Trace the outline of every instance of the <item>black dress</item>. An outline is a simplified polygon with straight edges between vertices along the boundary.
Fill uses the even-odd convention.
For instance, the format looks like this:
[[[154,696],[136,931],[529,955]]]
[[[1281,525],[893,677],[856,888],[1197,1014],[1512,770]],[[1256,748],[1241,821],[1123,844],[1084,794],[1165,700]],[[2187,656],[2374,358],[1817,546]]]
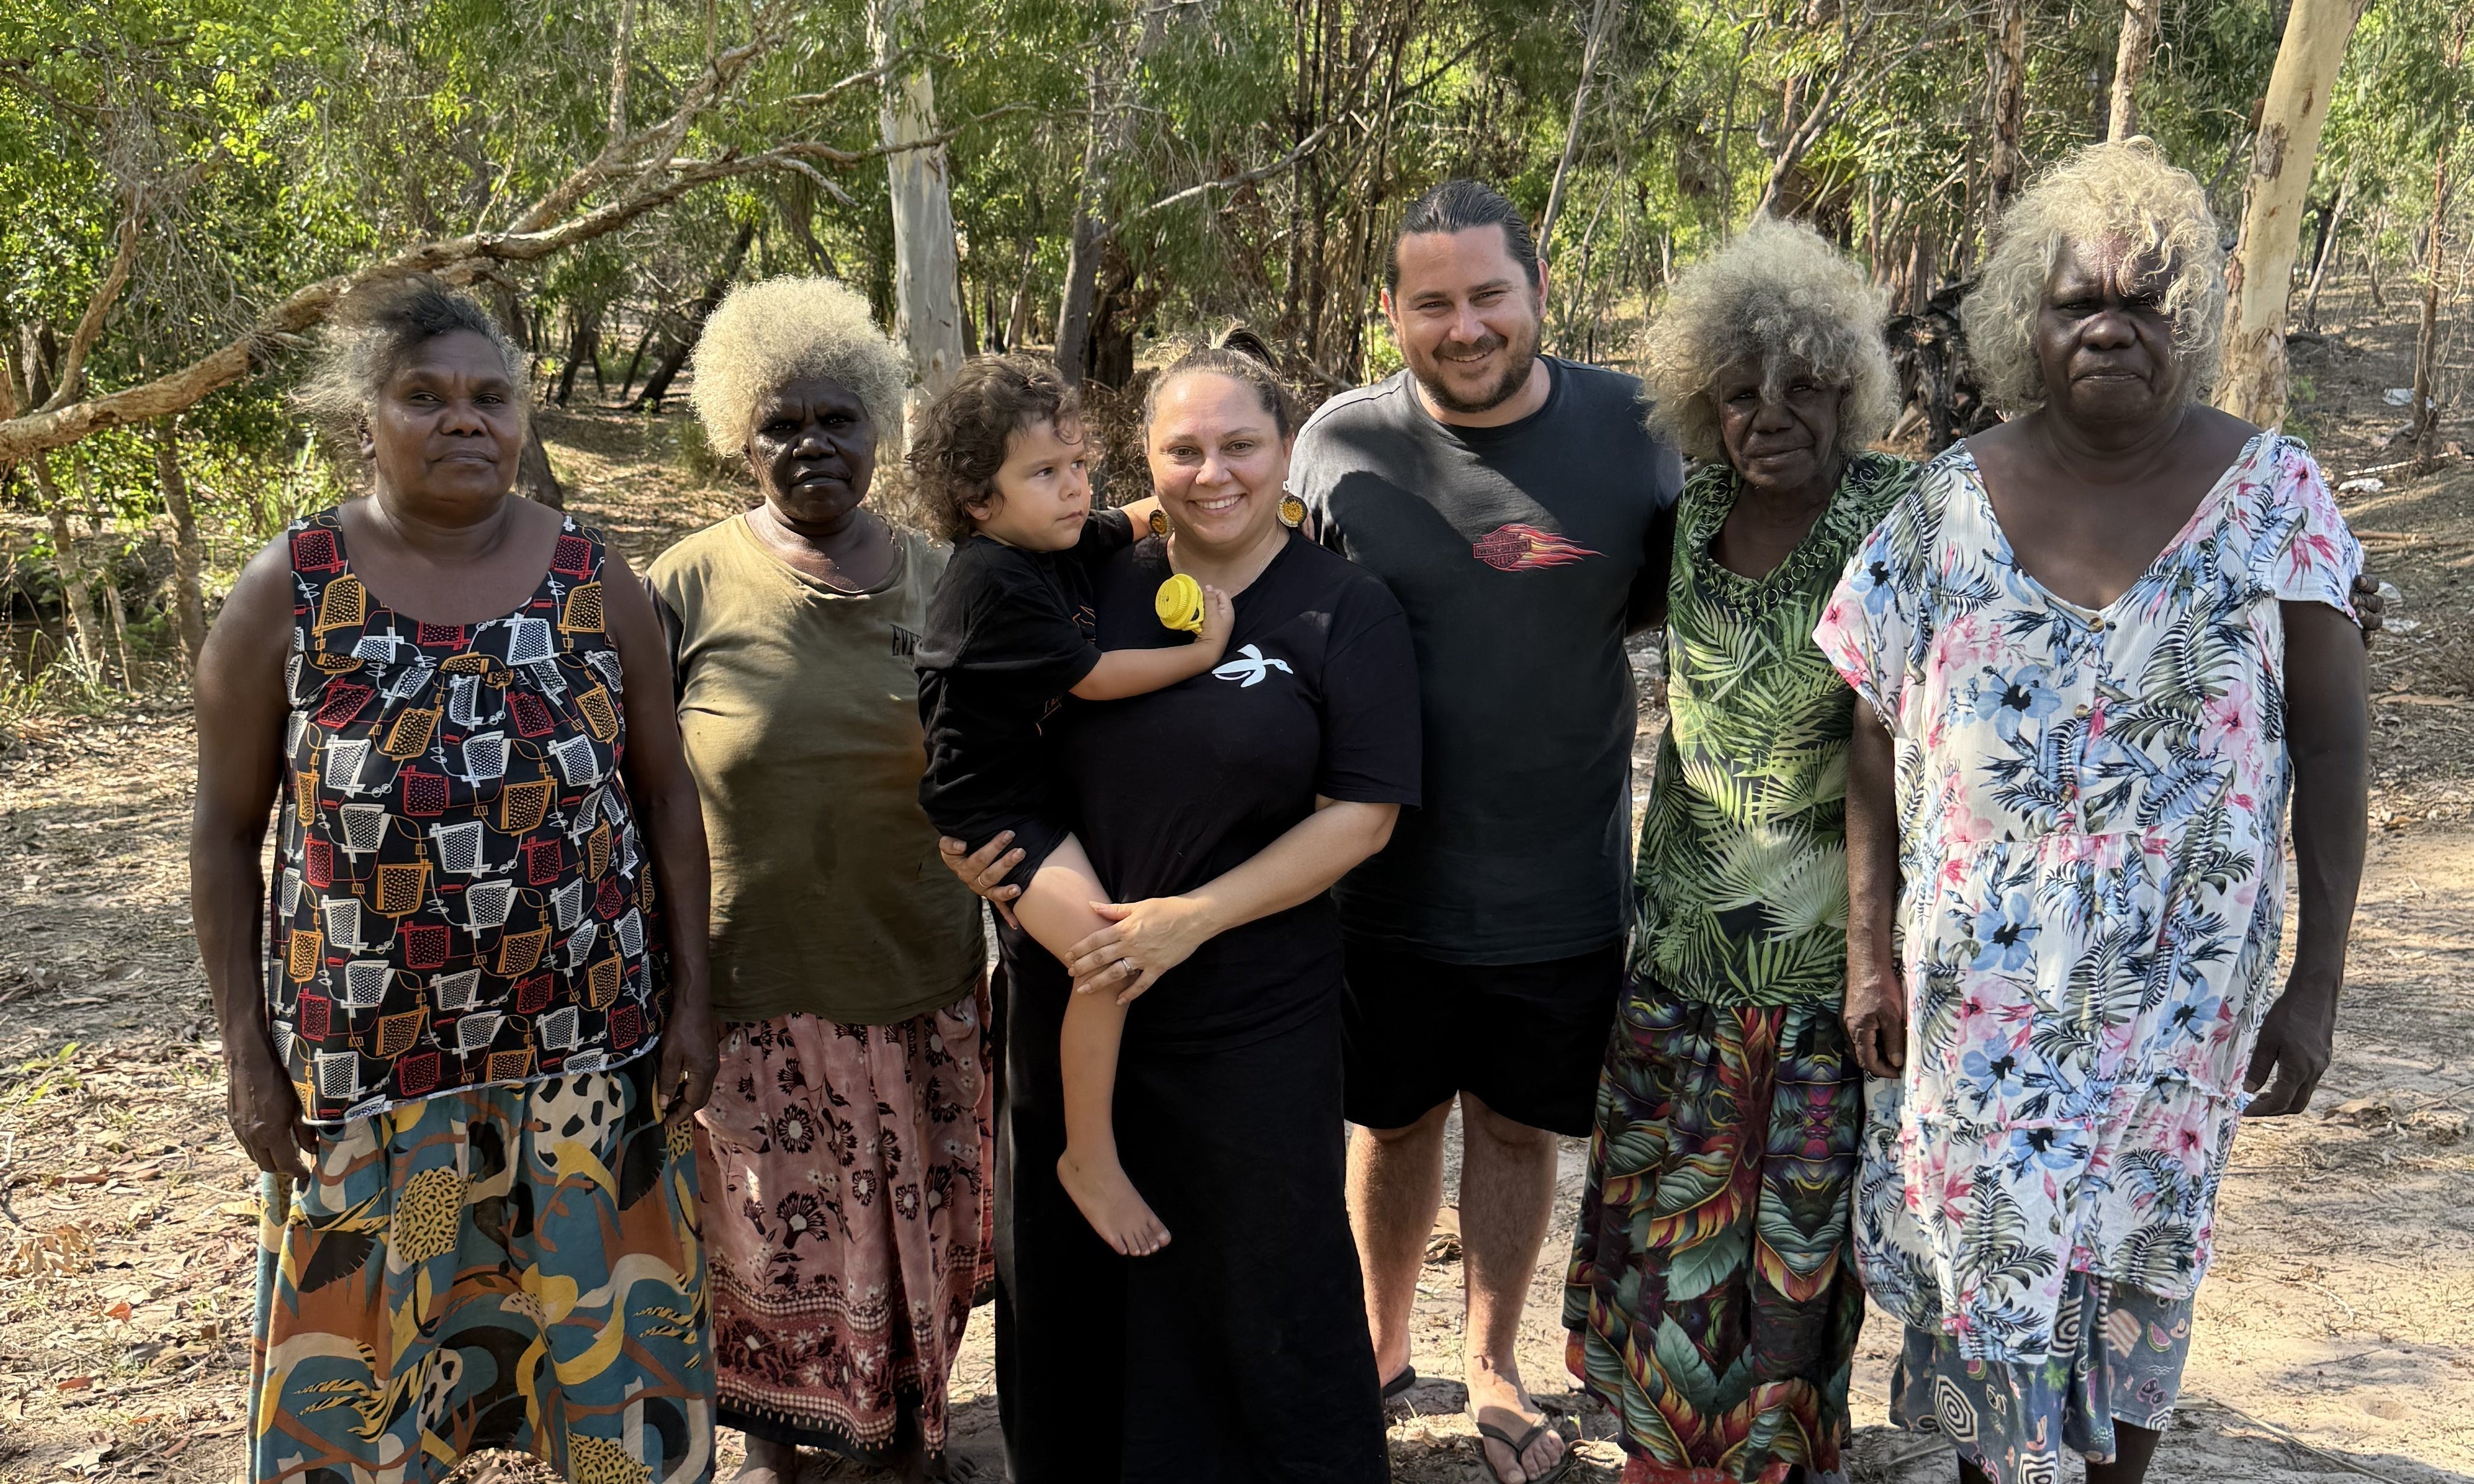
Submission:
[[[1013,1484],[1386,1480],[1384,1432],[1359,1269],[1345,1212],[1339,1025],[1342,942],[1327,896],[1214,938],[1138,1000],[1128,1016],[1114,1101],[1122,1162],[1174,1239],[1149,1258],[1119,1258],[1091,1230],[1055,1178],[1064,1140],[1057,1039],[1070,988],[1060,966],[1022,933],[1000,933],[1010,992],[998,1218],[997,1371]],[[1193,890],[1250,858],[1314,811],[1314,798],[1415,804],[1420,754],[1415,658],[1400,608],[1376,579],[1297,536],[1236,601],[1226,658],[1212,671],[1149,696],[1070,707],[1062,751],[1076,780],[1080,838],[1116,899],[1129,901]],[[1152,594],[1171,569],[1155,539],[1117,557],[1099,585],[1099,644],[1106,650],[1183,641],[1156,624]]]

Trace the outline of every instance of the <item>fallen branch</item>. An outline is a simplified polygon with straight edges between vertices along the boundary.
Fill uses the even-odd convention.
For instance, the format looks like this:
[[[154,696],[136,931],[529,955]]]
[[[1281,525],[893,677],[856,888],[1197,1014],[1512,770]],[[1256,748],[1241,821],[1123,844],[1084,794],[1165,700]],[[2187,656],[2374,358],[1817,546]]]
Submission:
[[[792,169],[813,180],[822,180],[808,159],[845,167],[909,151],[936,147],[975,125],[1031,106],[1002,106],[923,139],[850,152],[813,142],[793,142],[749,156],[731,153],[710,160],[667,160],[657,185],[642,186],[615,201],[540,229],[479,232],[415,245],[369,266],[306,285],[267,309],[243,336],[186,366],[149,381],[94,398],[63,403],[59,395],[41,411],[0,421],[0,464],[17,463],[109,428],[131,425],[184,410],[219,389],[269,369],[273,355],[326,320],[344,297],[367,283],[418,272],[435,273],[454,283],[469,282],[496,263],[534,261],[608,233],[704,184],[771,169]],[[577,174],[602,169],[598,161]]]
[[[2309,1444],[2280,1425],[2261,1419],[2232,1404],[2211,1399],[2202,1399],[2195,1401],[2185,1400],[2181,1405],[2210,1408],[2229,1413],[2271,1434],[2291,1448],[2304,1451],[2356,1474],[2387,1484],[2402,1484],[2391,1476],[2368,1470],[2341,1455]]]

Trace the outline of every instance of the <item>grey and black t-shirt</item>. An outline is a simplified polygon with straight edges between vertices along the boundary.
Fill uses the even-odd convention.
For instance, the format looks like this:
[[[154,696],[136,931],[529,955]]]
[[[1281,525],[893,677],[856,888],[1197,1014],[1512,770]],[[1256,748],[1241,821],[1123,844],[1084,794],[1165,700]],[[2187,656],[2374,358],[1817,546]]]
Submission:
[[[1441,961],[1480,965],[1540,962],[1589,952],[1620,938],[1624,925],[1635,696],[1622,640],[1663,589],[1670,525],[1659,518],[1676,501],[1683,471],[1676,452],[1645,430],[1639,383],[1621,373],[1547,357],[1553,389],[1537,414],[1498,428],[1446,426],[1424,410],[1408,371],[1329,401],[1302,428],[1291,465],[1291,487],[1313,510],[1323,543],[1382,578],[1406,611],[1417,654],[1423,722],[1423,807],[1402,813],[1388,847],[1335,888],[1345,933]]]

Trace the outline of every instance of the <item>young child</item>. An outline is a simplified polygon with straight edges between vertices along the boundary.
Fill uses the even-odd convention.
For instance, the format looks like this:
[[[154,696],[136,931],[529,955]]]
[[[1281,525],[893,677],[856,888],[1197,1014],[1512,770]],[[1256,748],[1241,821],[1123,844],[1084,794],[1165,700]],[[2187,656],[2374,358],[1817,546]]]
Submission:
[[[1025,857],[1006,880],[1025,889],[1010,906],[1019,924],[1061,962],[1076,944],[1109,924],[1093,908],[1112,899],[1069,827],[1070,793],[1043,726],[1068,694],[1097,702],[1161,690],[1219,663],[1234,615],[1226,595],[1204,587],[1201,634],[1187,645],[1101,652],[1091,640],[1092,576],[1101,562],[1131,542],[1150,505],[1092,513],[1079,400],[1049,364],[1024,356],[989,356],[971,361],[928,410],[910,460],[938,534],[954,539],[956,552],[937,584],[915,657],[928,757],[919,801],[939,832],[978,847],[1007,829]],[[1126,1009],[1111,993],[1074,994],[1062,1024],[1061,1057],[1068,1141],[1057,1175],[1094,1229],[1120,1254],[1141,1257],[1165,1245],[1170,1235],[1121,1169],[1110,1110]]]

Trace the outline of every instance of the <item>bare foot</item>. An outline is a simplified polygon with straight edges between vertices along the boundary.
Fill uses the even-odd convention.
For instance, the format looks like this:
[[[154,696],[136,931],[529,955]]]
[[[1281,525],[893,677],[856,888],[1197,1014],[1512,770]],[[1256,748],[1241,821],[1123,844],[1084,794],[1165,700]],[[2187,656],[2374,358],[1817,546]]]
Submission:
[[[1526,1392],[1516,1374],[1496,1369],[1480,1360],[1471,1364],[1467,1374],[1469,1411],[1473,1419],[1518,1441],[1547,1420]],[[1512,1448],[1481,1433],[1485,1459],[1492,1473],[1502,1484],[1528,1484],[1555,1468],[1566,1451],[1567,1442],[1551,1428],[1541,1433],[1516,1458]]]
[[[1061,1184],[1097,1233],[1115,1250],[1125,1256],[1148,1256],[1168,1244],[1170,1235],[1113,1159],[1101,1167],[1099,1161],[1079,1162],[1071,1148],[1057,1161],[1057,1173]]]
[[[744,1464],[733,1479],[733,1484],[797,1484],[801,1468],[797,1452],[794,1447],[750,1435],[746,1439],[746,1456]]]

